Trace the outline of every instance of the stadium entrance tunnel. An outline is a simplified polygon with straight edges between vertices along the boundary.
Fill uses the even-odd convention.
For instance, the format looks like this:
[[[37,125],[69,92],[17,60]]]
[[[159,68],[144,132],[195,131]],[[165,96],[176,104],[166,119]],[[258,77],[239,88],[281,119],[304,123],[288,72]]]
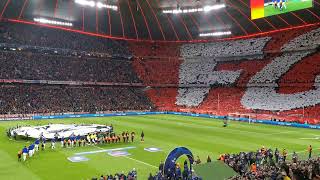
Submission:
[[[164,166],[164,173],[165,175],[169,175],[175,171],[176,161],[182,156],[186,155],[188,158],[190,166],[190,170],[192,173],[192,165],[194,161],[194,157],[191,151],[185,147],[177,147],[169,153],[166,159]]]

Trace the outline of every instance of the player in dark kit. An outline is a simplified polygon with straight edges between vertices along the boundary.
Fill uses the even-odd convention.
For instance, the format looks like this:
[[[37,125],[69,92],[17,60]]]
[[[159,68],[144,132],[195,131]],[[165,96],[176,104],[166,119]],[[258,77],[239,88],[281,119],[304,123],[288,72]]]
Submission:
[[[82,142],[80,137],[78,140],[78,146],[81,147]]]
[[[135,132],[131,132],[131,142],[134,142]]]
[[[117,139],[118,139],[114,133],[112,138],[113,140],[112,141],[113,143],[117,143]]]
[[[144,137],[145,135],[143,131],[142,130],[141,137],[141,142],[144,142]]]
[[[222,123],[224,123],[223,127],[227,127],[228,126],[228,122],[227,117],[224,117],[224,122]]]
[[[125,142],[126,138],[125,134],[126,135],[125,131],[124,133],[123,131],[122,134],[123,142]]]
[[[127,130],[126,135],[126,142],[129,142],[129,132]]]
[[[278,7],[278,5],[277,0],[274,0],[274,8],[277,9]]]

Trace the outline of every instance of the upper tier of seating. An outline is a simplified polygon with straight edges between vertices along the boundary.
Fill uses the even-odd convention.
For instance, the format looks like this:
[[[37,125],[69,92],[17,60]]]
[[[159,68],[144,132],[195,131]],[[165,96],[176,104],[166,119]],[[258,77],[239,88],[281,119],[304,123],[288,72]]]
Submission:
[[[320,28],[319,28],[303,34],[291,40],[287,43],[280,49],[283,51],[298,50],[302,50],[316,48],[320,45]]]
[[[138,76],[144,83],[146,85],[165,84],[163,85],[174,84],[178,84],[179,80],[179,72],[178,70],[181,62],[182,61],[177,58],[150,58],[147,57],[143,58],[134,58],[133,63],[133,67]]]
[[[199,56],[206,57],[222,57],[227,56],[225,57],[252,55],[260,54],[265,46],[265,44],[272,38],[268,37],[265,37],[261,38],[256,38],[244,40],[228,41],[218,42],[208,43],[186,44],[181,46],[181,50],[180,50],[182,58],[183,57],[195,57]]]
[[[147,58],[145,57],[154,58],[167,58],[178,57],[180,54],[180,48],[179,44],[173,43],[160,43],[140,42],[130,42],[129,45],[130,50],[134,56],[138,57],[142,57]]]
[[[78,81],[101,82],[126,83],[138,83],[140,81],[132,67],[132,61],[126,60],[120,60],[109,58],[100,59],[102,58],[73,57],[50,55],[29,52],[11,51],[0,51],[0,79],[14,79],[37,80],[69,81]]]
[[[1,43],[7,43],[23,45],[35,46],[55,48],[68,49],[90,52],[94,52],[107,53],[113,56],[129,57],[132,55],[129,51],[127,46],[127,42],[123,41],[117,41],[110,39],[103,38],[65,31],[43,27],[40,27],[32,25],[23,24],[6,22],[0,22],[0,39]]]

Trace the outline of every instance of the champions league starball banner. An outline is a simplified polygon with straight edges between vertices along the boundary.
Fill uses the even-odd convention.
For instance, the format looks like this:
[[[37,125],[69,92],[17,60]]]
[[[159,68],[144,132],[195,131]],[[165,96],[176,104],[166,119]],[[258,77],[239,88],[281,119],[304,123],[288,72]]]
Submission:
[[[84,136],[91,133],[100,132],[108,132],[112,131],[112,127],[104,125],[92,124],[87,125],[65,124],[48,124],[50,125],[38,126],[29,126],[21,127],[14,129],[10,132],[12,136],[15,134],[19,136],[34,138],[39,138],[43,136],[44,137],[48,139],[54,139],[55,137],[59,138],[66,137],[70,137],[71,135],[78,136]]]
[[[251,0],[251,19],[256,19],[265,17],[270,16],[286,13],[293,11],[309,8],[313,7],[313,0]]]

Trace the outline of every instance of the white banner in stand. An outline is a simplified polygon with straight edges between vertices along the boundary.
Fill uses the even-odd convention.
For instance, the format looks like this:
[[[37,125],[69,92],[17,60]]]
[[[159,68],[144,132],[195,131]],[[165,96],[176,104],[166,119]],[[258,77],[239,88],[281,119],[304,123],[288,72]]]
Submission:
[[[84,136],[91,133],[102,132],[107,132],[112,131],[112,127],[110,126],[95,124],[82,125],[74,124],[48,124],[50,125],[38,126],[30,126],[20,127],[11,131],[12,136],[15,133],[20,136],[27,136],[31,138],[39,138],[42,134],[45,138],[49,139],[53,139],[57,133],[58,137],[58,138],[65,137],[70,137],[72,134],[76,136],[81,135],[79,136]]]

